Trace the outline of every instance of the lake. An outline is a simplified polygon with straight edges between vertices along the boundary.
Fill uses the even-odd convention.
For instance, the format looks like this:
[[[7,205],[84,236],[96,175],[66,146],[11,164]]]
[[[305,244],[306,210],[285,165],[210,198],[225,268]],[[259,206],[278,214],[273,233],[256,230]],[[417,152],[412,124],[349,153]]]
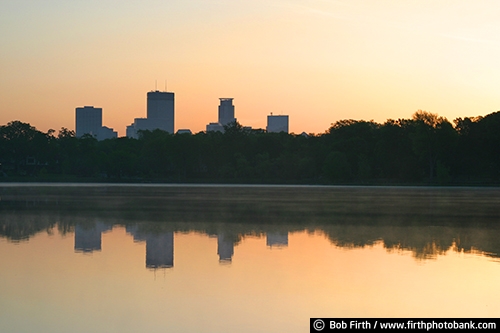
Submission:
[[[0,184],[0,332],[308,332],[310,317],[499,317],[500,311],[500,188],[269,186],[180,185],[24,184]]]

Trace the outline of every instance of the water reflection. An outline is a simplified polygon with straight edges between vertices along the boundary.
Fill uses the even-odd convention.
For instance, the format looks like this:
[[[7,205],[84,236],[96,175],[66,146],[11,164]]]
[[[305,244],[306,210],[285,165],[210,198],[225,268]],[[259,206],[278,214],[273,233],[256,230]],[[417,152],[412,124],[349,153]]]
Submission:
[[[1,187],[0,216],[0,235],[14,242],[24,241],[40,232],[52,232],[56,227],[62,235],[74,232],[76,252],[89,253],[102,250],[102,233],[111,229],[113,225],[123,225],[136,242],[146,242],[146,268],[166,268],[174,266],[174,232],[194,232],[217,236],[217,253],[220,262],[231,263],[235,248],[244,237],[251,236],[265,237],[268,248],[287,248],[288,234],[299,231],[320,232],[339,248],[355,248],[374,245],[380,241],[388,251],[410,251],[417,260],[432,259],[449,251],[483,254],[495,258],[500,258],[499,228],[500,212],[497,208],[500,201],[500,189],[359,188],[257,187],[142,187],[134,186],[36,187]]]
[[[288,245],[288,232],[284,233],[273,232],[269,232],[267,233],[266,234],[266,245],[269,247],[287,247]]]
[[[159,268],[169,268],[174,266],[174,233],[171,231],[164,232],[160,230],[153,231],[151,230],[143,230],[137,225],[128,225],[126,228],[127,233],[132,235],[135,242],[146,242],[146,267],[154,269]]]
[[[219,257],[219,261],[222,262],[226,262],[228,263],[232,261],[232,257],[234,253],[234,241],[228,236],[223,233],[221,233],[217,235],[217,253]]]
[[[28,241],[30,237],[41,232],[53,233],[56,229],[62,235],[74,232],[74,252],[89,253],[102,250],[102,234],[111,230],[114,225],[125,226],[127,233],[132,236],[134,242],[145,243],[145,266],[152,269],[163,268],[170,268],[174,266],[174,233],[179,232],[195,232],[218,238],[216,252],[221,263],[231,264],[236,246],[246,237],[265,237],[267,248],[287,248],[289,233],[304,231],[321,233],[338,247],[348,249],[362,248],[380,243],[389,251],[410,251],[416,260],[436,259],[438,255],[444,255],[449,251],[480,254],[498,259],[500,251],[498,240],[500,236],[500,230],[496,228],[474,227],[408,226],[353,226],[337,225],[313,227],[234,224],[209,224],[191,223],[180,229],[179,224],[167,222],[136,222],[124,221],[94,222],[80,218],[76,221],[49,215],[21,215],[15,217],[11,215],[0,217],[0,235],[12,242]],[[59,220],[58,224],[50,222]]]
[[[103,232],[111,230],[113,227],[99,222],[95,224],[80,223],[76,225],[74,230],[75,242],[75,247],[74,245],[75,252],[82,252],[89,253],[95,251],[101,251],[101,246],[102,238],[101,236]]]

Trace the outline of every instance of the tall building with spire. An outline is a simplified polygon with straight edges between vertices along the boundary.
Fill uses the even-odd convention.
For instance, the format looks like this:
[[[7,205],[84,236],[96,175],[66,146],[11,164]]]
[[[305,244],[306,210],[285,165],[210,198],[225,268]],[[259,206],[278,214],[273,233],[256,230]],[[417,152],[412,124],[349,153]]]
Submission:
[[[156,124],[157,128],[168,132],[174,135],[174,93],[170,92],[163,92],[156,90],[147,93],[147,119],[155,124]]]
[[[156,90],[147,93],[147,118],[135,118],[133,123],[126,128],[126,133],[127,137],[138,138],[138,131],[143,130],[148,130],[152,131],[158,129],[165,131],[174,135],[175,102],[174,104],[175,97],[173,92],[164,92]]]

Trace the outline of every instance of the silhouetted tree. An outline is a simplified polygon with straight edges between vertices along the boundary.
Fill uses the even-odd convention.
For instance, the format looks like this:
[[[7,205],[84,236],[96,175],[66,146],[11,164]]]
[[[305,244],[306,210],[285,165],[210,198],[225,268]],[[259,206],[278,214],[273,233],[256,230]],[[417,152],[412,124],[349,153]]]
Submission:
[[[15,173],[27,173],[34,174],[40,169],[40,165],[46,165],[53,153],[50,145],[53,140],[53,130],[49,130],[48,134],[37,130],[29,124],[18,121],[13,121],[5,125],[0,127],[0,143],[2,154],[1,160],[4,165],[11,165]]]
[[[456,132],[446,118],[424,111],[420,110],[413,114],[413,122],[415,129],[411,136],[414,151],[421,160],[427,162],[429,180],[433,182],[438,161],[441,161],[442,167],[446,168],[447,160],[447,152],[454,150],[454,145],[456,141]]]
[[[14,121],[0,127],[0,162],[2,167],[0,175],[56,175],[161,181],[192,182],[289,183],[408,183],[431,182],[441,184],[457,182],[478,182],[486,184],[500,181],[500,111],[481,117],[455,118],[454,126],[444,118],[432,113],[419,110],[409,119],[388,120],[381,125],[372,121],[344,120],[337,121],[323,134],[305,136],[285,133],[267,133],[262,130],[251,130],[236,122],[227,125],[224,132],[201,132],[194,135],[184,134],[171,134],[160,130],[139,132],[139,139],[123,138],[98,141],[89,135],[77,138],[74,131],[63,127],[55,137],[53,129],[44,134],[25,122]]]

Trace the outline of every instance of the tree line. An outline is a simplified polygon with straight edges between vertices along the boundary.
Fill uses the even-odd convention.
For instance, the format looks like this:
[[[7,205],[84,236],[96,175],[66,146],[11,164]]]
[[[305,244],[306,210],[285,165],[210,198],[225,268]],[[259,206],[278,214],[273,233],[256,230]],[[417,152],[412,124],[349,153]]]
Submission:
[[[456,118],[452,123],[436,114],[419,110],[409,119],[387,120],[383,125],[373,121],[343,120],[335,122],[325,133],[302,135],[282,133],[267,133],[262,130],[249,130],[237,122],[225,127],[225,132],[200,132],[196,134],[170,134],[160,130],[140,132],[139,140],[125,137],[98,141],[89,134],[77,139],[74,131],[62,127],[57,134],[53,129],[45,133],[26,123],[14,121],[0,127],[0,180],[31,180],[134,181],[236,183],[324,184],[469,184],[487,185],[500,183],[500,111],[481,117]]]

